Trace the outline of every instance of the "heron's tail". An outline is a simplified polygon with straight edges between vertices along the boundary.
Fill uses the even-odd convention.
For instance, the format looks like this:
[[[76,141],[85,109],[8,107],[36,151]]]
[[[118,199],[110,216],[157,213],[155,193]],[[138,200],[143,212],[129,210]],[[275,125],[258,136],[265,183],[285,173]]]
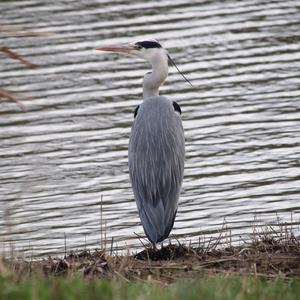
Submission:
[[[141,207],[139,210],[140,217],[142,221],[143,228],[146,235],[150,242],[155,243],[161,242],[166,239],[169,235],[173,227],[175,218],[177,212],[177,208],[170,208],[166,210],[160,206],[164,203],[160,202],[161,205],[154,207]]]

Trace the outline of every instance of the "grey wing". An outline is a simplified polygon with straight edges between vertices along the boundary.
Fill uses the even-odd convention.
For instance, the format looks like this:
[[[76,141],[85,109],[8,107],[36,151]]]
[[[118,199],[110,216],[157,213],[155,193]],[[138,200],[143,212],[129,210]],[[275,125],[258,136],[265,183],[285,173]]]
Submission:
[[[152,242],[159,242],[167,238],[172,228],[177,210],[178,202],[183,176],[185,154],[184,135],[181,119],[179,115],[175,111],[171,101],[164,97],[156,97],[145,100],[140,106],[132,128],[129,146],[129,169],[132,186],[137,205],[144,230],[148,238]]]

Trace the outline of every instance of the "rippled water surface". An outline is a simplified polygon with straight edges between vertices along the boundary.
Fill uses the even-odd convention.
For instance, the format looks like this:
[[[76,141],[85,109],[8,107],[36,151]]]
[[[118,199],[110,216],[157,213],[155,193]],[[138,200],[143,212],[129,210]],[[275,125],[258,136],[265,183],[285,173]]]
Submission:
[[[0,102],[0,235],[4,250],[9,246],[35,254],[58,253],[64,251],[64,234],[69,248],[97,247],[100,239],[100,201],[103,196],[102,216],[107,239],[120,247],[134,249],[140,245],[136,235],[143,234],[129,182],[127,159],[128,140],[134,109],[142,100],[141,78],[150,68],[144,61],[94,51],[95,47],[109,43],[128,42],[150,37],[158,39],[169,51],[181,69],[192,82],[194,87],[189,86],[172,66],[169,77],[160,93],[180,103],[186,136],[186,162],[184,183],[173,233],[184,241],[198,241],[199,235],[213,236],[221,229],[224,219],[233,236],[251,233],[254,220],[266,225],[279,219],[284,222],[292,221],[299,232],[300,203],[300,1],[253,0],[237,1],[204,1],[170,0],[140,2],[127,0],[111,1],[29,1],[0,1],[0,44],[17,52],[39,67],[30,69],[0,52],[0,86],[16,93],[28,110],[24,112],[13,102]]]

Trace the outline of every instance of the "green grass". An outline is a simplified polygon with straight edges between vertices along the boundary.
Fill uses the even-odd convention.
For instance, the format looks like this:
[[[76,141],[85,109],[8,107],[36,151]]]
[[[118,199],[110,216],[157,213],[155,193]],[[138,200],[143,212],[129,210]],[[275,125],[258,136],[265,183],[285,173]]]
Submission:
[[[186,300],[199,299],[211,300],[225,299],[232,300],[236,299],[240,300],[249,299],[258,300],[269,299],[276,300],[283,299],[285,300],[300,299],[300,284],[299,280],[282,281],[280,278],[272,281],[261,280],[249,277],[235,276],[224,277],[220,275],[216,275],[185,282],[184,281],[175,283],[168,286],[163,286],[153,283],[129,282],[98,280],[88,280],[77,278],[73,278],[27,279],[19,281],[2,277],[0,275],[0,299],[7,299],[14,300],[18,299],[27,300],[46,300],[98,299],[109,300],[109,299],[132,300],[138,299],[141,300],[151,299],[156,300],[182,299]]]

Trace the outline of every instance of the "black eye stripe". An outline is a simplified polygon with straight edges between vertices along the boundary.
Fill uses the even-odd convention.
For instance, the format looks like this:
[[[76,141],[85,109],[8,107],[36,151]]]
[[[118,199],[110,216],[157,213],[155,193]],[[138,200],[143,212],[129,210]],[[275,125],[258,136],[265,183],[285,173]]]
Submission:
[[[138,45],[146,49],[153,48],[162,48],[162,47],[158,42],[152,41],[140,41],[142,42],[137,42],[136,45]]]
[[[172,103],[175,111],[179,112],[180,116],[182,112],[180,107],[178,103],[174,101]]]

